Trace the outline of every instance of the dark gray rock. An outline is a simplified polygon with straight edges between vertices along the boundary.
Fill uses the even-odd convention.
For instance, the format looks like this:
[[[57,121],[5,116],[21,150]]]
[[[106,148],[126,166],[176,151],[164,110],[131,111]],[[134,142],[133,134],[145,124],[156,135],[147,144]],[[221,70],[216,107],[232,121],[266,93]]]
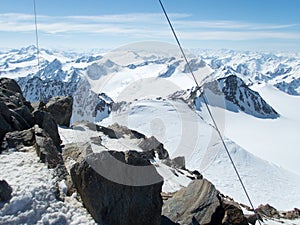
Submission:
[[[12,189],[10,185],[4,180],[0,180],[0,201],[1,201],[5,202],[10,200],[12,196],[11,197],[12,191]]]
[[[167,151],[164,147],[162,143],[157,140],[154,136],[149,137],[151,138],[146,138],[141,141],[139,145],[139,147],[145,151],[153,151],[157,153],[159,157],[159,159],[165,159],[169,158],[169,155]]]
[[[218,197],[219,192],[215,188],[210,182],[205,179],[201,180],[195,180],[190,183],[187,187],[180,190],[171,198],[164,203],[163,210],[163,215],[167,217],[174,222],[182,225],[205,224],[219,224],[215,221],[221,221],[223,217],[224,213],[221,207],[220,201]]]
[[[161,221],[161,225],[180,225],[180,224],[172,222],[170,219],[164,216],[162,216]]]
[[[70,127],[70,120],[72,115],[73,99],[70,95],[69,97],[57,96],[59,97],[54,97],[50,99],[46,105],[46,107],[47,111],[51,114],[55,121],[58,125]]]
[[[245,217],[241,208],[238,203],[232,201],[222,200],[222,206],[225,212],[224,218],[223,218],[222,222],[223,224],[238,225],[248,225],[248,221],[246,217]]]
[[[262,216],[265,216],[271,218],[280,218],[280,214],[277,209],[272,206],[268,204],[264,205],[260,205],[256,210],[256,212]]]
[[[20,128],[20,126],[16,126],[18,125],[11,123],[13,122],[12,115],[11,111],[8,108],[4,103],[0,101],[0,142],[2,141],[6,133],[12,131],[13,131],[16,127],[18,131]]]
[[[0,81],[0,87],[7,90],[8,91],[10,91],[14,93],[18,93],[22,95],[22,93],[21,89],[15,80],[7,78],[1,78]]]
[[[162,179],[148,160],[138,157],[133,151],[125,153],[123,152],[110,151],[89,155],[89,157],[80,163],[76,163],[71,170],[71,176],[77,190],[80,195],[84,205],[96,221],[101,224],[114,225],[161,225],[161,215],[162,199],[160,194],[163,182]],[[158,183],[154,183],[144,186],[134,186],[126,185],[112,181],[103,175],[103,170],[110,171],[110,176],[115,174],[121,179],[133,182],[139,177],[135,174],[130,172],[130,168],[135,168],[140,165],[141,170],[146,167],[153,173],[143,174],[145,180],[150,176],[157,176]],[[119,167],[118,163],[112,164],[108,157],[116,159],[127,169],[123,169],[123,167]]]
[[[96,125],[96,130],[103,133],[104,134],[113,139],[118,139],[123,137],[122,133],[119,132],[107,127]]]
[[[168,158],[164,160],[163,161],[164,165],[165,163],[166,165],[176,169],[185,169],[185,157],[183,156],[180,156],[176,157],[174,159],[170,159]]]
[[[25,146],[31,146],[35,144],[35,139],[34,130],[32,127],[31,129],[20,131],[15,131],[6,133],[6,134],[2,143],[2,144],[1,148],[4,150],[9,150],[7,149],[15,148],[17,151],[22,149]]]
[[[134,130],[132,130],[125,126],[120,125],[116,123],[115,123],[109,126],[107,127],[111,129],[112,129],[119,134],[124,135],[128,135],[130,138],[135,139],[139,139],[144,138],[145,140],[146,136]]]
[[[61,154],[57,149],[52,139],[44,130],[37,127],[35,127],[35,132],[36,146],[37,154],[40,159],[42,162],[47,164],[48,168],[53,169],[51,168],[55,168],[59,165],[64,165],[63,159]]]
[[[4,137],[7,132],[29,129],[33,126],[34,122],[32,114],[32,108],[29,102],[27,102],[23,96],[20,88],[14,80],[6,78],[1,78],[0,81],[0,143]]]
[[[53,118],[50,113],[43,111],[37,110],[39,111],[35,111],[34,114],[35,123],[47,133],[48,133],[51,138],[53,142],[56,147],[59,147],[62,142],[59,135],[58,130],[57,124]]]
[[[68,159],[70,159],[76,162],[81,162],[89,155],[93,153],[91,146],[89,143],[69,143],[71,144],[66,144],[62,149],[62,156],[65,163]]]

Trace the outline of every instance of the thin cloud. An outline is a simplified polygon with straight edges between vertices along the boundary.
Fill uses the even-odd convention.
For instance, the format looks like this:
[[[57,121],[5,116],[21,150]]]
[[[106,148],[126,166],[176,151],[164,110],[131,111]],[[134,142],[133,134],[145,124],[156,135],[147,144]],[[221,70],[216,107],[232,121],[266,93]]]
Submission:
[[[117,36],[121,35],[138,38],[150,38],[155,39],[166,38],[170,38],[170,31],[165,19],[161,13],[148,13],[144,14],[136,13],[130,14],[103,15],[99,16],[56,16],[38,15],[38,26],[39,32],[53,35],[85,33],[88,34],[99,34],[108,36]],[[269,24],[249,23],[237,21],[201,21],[193,20],[190,14],[170,14],[171,19],[176,29],[180,35],[180,39],[193,40],[246,40],[269,39],[299,39],[300,35],[299,31],[293,28],[299,28],[299,24]],[[5,32],[30,32],[34,31],[34,15],[26,14],[5,13],[7,14],[0,14],[0,31]]]

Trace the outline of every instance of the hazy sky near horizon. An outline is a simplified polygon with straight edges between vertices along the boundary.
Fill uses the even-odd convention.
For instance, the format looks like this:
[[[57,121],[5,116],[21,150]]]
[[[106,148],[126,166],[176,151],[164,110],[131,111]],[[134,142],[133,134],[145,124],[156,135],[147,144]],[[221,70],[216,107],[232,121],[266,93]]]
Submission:
[[[187,48],[208,48],[217,49],[221,48],[249,50],[284,51],[300,51],[300,45],[300,0],[254,0],[250,1],[236,0],[162,0],[183,46]],[[49,48],[71,48],[76,49],[115,48],[130,43],[144,41],[163,41],[176,44],[174,38],[160,7],[158,0],[146,0],[142,1],[126,0],[113,0],[109,1],[99,0],[88,0],[84,1],[72,0],[36,0],[38,28],[40,47]],[[33,0],[0,0],[0,48],[17,48],[29,45],[35,44],[35,37],[33,7]]]

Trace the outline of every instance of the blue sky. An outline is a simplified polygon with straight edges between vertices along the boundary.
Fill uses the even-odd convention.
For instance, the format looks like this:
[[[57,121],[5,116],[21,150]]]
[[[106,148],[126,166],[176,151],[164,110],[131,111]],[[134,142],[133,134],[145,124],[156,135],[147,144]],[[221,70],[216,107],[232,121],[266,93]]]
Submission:
[[[249,50],[285,51],[300,51],[300,45],[300,1],[296,0],[211,0],[162,0],[183,46],[187,48],[208,48],[217,49],[221,48]],[[134,42],[156,40],[175,43],[174,39],[157,0],[146,0],[140,1],[126,0],[87,0],[83,1],[73,0],[36,0],[37,7],[40,47],[49,48],[68,48],[81,49],[104,48],[113,48]],[[0,48],[17,48],[35,43],[34,31],[33,0],[0,0]]]

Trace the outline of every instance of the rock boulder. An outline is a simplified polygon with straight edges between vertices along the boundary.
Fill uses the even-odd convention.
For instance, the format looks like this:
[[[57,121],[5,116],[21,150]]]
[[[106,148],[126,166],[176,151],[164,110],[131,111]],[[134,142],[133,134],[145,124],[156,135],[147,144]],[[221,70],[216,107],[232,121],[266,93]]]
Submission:
[[[58,128],[56,123],[50,113],[43,111],[37,110],[39,111],[35,111],[34,114],[35,123],[47,133],[49,134],[49,135],[52,139],[55,146],[59,148],[62,141],[61,140],[58,132]]]
[[[31,112],[32,112],[33,108],[31,107],[30,103],[26,101],[22,94],[21,90],[16,81],[6,78],[1,78],[0,81],[0,143],[4,137],[7,132],[24,130],[31,128],[34,124],[34,120]]]
[[[8,183],[4,180],[0,180],[0,201],[1,201],[5,202],[10,200],[12,196],[11,197],[12,192],[12,189]]]
[[[67,97],[61,96],[57,96],[59,97],[54,97],[50,99],[46,105],[46,107],[47,111],[51,114],[54,119],[54,120],[58,125],[70,127],[70,120],[72,115],[73,99],[71,96]]]
[[[6,133],[6,134],[2,143],[2,144],[1,148],[4,150],[9,150],[7,149],[15,148],[16,150],[20,150],[25,146],[30,146],[34,145],[35,141],[34,129],[32,127],[31,129],[20,131],[15,131]]]
[[[161,217],[162,199],[160,195],[163,183],[162,179],[148,160],[141,157],[137,157],[138,153],[132,154],[129,152],[122,152],[110,151],[90,155],[80,163],[76,163],[71,170],[71,176],[76,188],[80,195],[84,205],[96,221],[101,224],[114,225],[161,225]],[[112,181],[102,174],[104,169],[111,175],[115,173],[118,178],[121,179],[134,182],[135,179],[138,179],[136,174],[129,172],[132,166],[142,168],[145,166],[151,170],[153,176],[157,176],[160,182],[141,186],[131,186]],[[114,164],[110,162],[109,157],[113,157],[120,162],[125,169],[119,167],[118,163]],[[144,174],[144,180],[151,176],[151,171],[150,174]],[[97,171],[97,166],[101,170]]]
[[[187,187],[183,188],[177,192],[174,196],[165,202],[163,208],[163,215],[169,218],[172,222],[182,224],[180,225],[205,224],[218,224],[214,221],[221,221],[224,215],[218,196],[219,193],[211,183],[205,179],[201,180],[195,180],[190,183]]]

